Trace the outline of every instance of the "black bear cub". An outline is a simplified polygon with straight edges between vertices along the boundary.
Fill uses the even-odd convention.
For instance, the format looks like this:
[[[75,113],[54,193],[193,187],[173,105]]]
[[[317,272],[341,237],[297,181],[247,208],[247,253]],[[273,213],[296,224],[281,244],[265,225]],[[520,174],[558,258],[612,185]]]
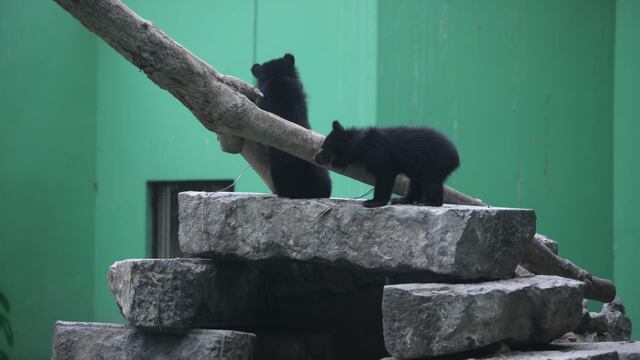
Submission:
[[[446,179],[459,165],[459,156],[454,144],[442,134],[434,129],[422,127],[406,127],[351,129],[344,129],[338,121],[333,121],[333,131],[327,136],[314,160],[322,165],[329,164],[337,168],[343,168],[350,164],[362,164],[375,178],[374,199],[363,202],[365,207],[385,206],[389,201],[396,176],[404,173],[410,180],[409,190],[407,196],[393,202],[397,204],[421,204],[440,207],[443,203],[443,184]]]
[[[257,101],[258,106],[262,109],[277,115],[289,121],[308,129],[310,128],[308,120],[306,96],[304,89],[295,65],[295,57],[290,54],[286,54],[281,58],[274,59],[261,64],[254,64],[251,69],[252,73],[257,78],[257,86],[264,96]],[[327,170],[272,147],[269,147],[271,175],[276,195],[291,198],[328,198],[331,193],[331,181]]]

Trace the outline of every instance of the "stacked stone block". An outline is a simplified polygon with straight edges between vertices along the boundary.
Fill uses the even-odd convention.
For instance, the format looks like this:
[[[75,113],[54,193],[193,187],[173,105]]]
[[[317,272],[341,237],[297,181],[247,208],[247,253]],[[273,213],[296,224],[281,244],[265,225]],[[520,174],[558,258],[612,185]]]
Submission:
[[[180,248],[192,258],[127,260],[114,263],[109,270],[109,285],[129,326],[58,323],[54,348],[54,359],[101,358],[92,355],[114,347],[114,358],[150,359],[155,358],[291,360],[322,359],[380,359],[390,355],[395,359],[414,359],[445,355],[449,358],[468,359],[479,353],[484,356],[503,347],[522,348],[546,344],[581,325],[584,284],[572,280],[549,276],[513,277],[535,232],[535,213],[530,210],[446,205],[442,207],[392,206],[370,209],[353,200],[327,199],[294,200],[259,194],[186,192],[180,194]],[[619,359],[620,354],[610,348],[571,348],[576,357],[567,357],[567,344],[564,349],[541,352],[500,354],[515,359]]]

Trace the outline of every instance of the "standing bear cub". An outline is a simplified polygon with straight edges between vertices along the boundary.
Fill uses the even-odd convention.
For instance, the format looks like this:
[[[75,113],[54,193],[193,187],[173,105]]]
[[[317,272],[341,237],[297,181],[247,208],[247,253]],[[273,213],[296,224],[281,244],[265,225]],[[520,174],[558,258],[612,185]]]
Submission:
[[[325,139],[314,159],[318,163],[322,165],[330,164],[337,168],[343,168],[351,164],[362,164],[375,178],[374,199],[363,202],[365,207],[377,207],[386,205],[389,201],[396,176],[404,173],[410,180],[407,196],[392,202],[398,204],[421,204],[440,207],[443,203],[443,184],[446,179],[459,165],[459,156],[454,144],[442,134],[434,129],[421,127],[403,127],[356,129],[344,129],[338,121],[334,121],[332,131]]]
[[[295,65],[295,57],[290,54],[286,54],[281,58],[274,59],[261,64],[254,64],[250,70],[257,80],[257,86],[264,96],[257,101],[257,105],[262,109],[277,115],[289,121],[308,129],[310,128],[308,120],[306,96],[304,89]],[[331,181],[327,170],[275,148],[269,146],[270,160],[270,170],[275,192],[279,196],[293,198],[328,198],[331,193]]]

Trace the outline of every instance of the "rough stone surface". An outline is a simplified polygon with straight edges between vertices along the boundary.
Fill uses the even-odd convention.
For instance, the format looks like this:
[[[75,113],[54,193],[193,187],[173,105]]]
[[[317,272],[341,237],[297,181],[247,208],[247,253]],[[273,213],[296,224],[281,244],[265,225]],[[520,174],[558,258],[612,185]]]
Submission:
[[[617,296],[612,303],[604,303],[600,312],[589,312],[587,308],[587,302],[583,301],[583,312],[580,326],[573,331],[562,336],[562,338],[556,341],[558,343],[571,342],[611,342],[630,341],[632,330],[632,326],[630,318],[626,315],[625,306]]]
[[[617,296],[612,302],[603,304],[600,314],[604,314],[607,324],[607,330],[606,334],[603,334],[602,339],[606,339],[606,341],[626,341],[630,340],[632,331],[632,326],[630,318],[626,315],[625,306]]]
[[[474,359],[491,360],[617,360],[622,359],[616,351],[610,349],[608,350],[578,350],[560,351],[556,350],[540,351],[529,351],[523,352],[517,351],[491,356],[485,356],[479,357],[463,355],[459,356],[454,355],[452,356],[440,357],[437,359],[456,360],[470,360]],[[396,360],[396,358],[389,357],[381,360]]]
[[[186,192],[180,194],[179,235],[181,250],[190,255],[210,257],[229,257],[247,260],[287,260],[325,263],[389,273],[427,272],[454,279],[491,279],[512,277],[517,264],[521,261],[535,232],[535,213],[531,210],[446,205],[442,207],[410,206],[388,206],[371,209],[362,207],[360,201],[331,199],[288,199],[259,194]]]
[[[148,332],[128,326],[113,324],[66,322],[57,322],[55,328],[52,360],[72,360],[89,359],[112,360],[183,359],[249,360],[253,358],[255,335],[235,331],[195,329],[179,334],[158,333]]]
[[[265,310],[267,302],[259,267],[246,264],[218,263],[205,259],[137,259],[117,262],[110,266],[108,280],[110,288],[115,297],[122,314],[130,324],[149,329],[186,328],[204,325],[221,326],[230,321],[236,325],[248,322],[256,322],[261,312]]]
[[[386,281],[400,281],[405,278],[371,276],[366,272],[324,265],[287,262],[267,262],[259,263],[237,262],[203,259],[147,259],[120,261],[110,267],[109,283],[124,316],[130,324],[150,330],[170,331],[193,327],[209,327],[259,332],[258,346],[265,360],[275,356],[284,359],[303,359],[309,349],[314,350],[314,356],[330,356],[332,360],[357,358],[376,359],[386,354],[382,333],[382,285]],[[315,350],[325,338],[316,336],[311,337],[303,334],[325,334],[332,347],[319,352]]]
[[[586,343],[566,344],[558,345],[562,349],[569,349],[586,351],[587,350],[602,350],[600,351],[612,350],[616,351],[619,355],[620,360],[640,360],[640,342],[601,342],[597,343]]]
[[[579,325],[582,311],[581,303],[584,293],[584,284],[574,280],[552,276],[535,276],[507,280],[470,284],[410,284],[385,286],[382,308],[385,345],[390,354],[399,359],[407,359],[448,354],[480,348],[498,342],[519,345],[548,343]]]
[[[640,360],[640,342],[602,342],[598,343],[589,343],[555,344],[536,351],[516,351],[497,353],[493,355],[489,355],[485,352],[478,351],[474,353],[469,352],[461,354],[457,354],[440,357],[437,359],[456,360],[478,359],[489,360],[522,360],[526,359],[541,360]],[[393,360],[397,358],[389,357],[381,360]]]
[[[542,351],[513,352],[505,354],[500,354],[495,356],[483,358],[485,360],[619,360],[619,356],[616,351],[610,349],[606,350],[582,350],[560,351],[554,350]]]

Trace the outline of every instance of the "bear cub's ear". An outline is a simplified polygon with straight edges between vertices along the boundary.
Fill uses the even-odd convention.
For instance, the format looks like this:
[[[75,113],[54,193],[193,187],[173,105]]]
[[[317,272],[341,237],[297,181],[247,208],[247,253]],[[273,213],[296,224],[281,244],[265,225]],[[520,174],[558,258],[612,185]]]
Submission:
[[[260,78],[262,75],[262,66],[259,64],[254,64],[251,69],[252,74],[257,78]]]
[[[289,53],[286,53],[283,58],[287,63],[290,66],[294,66],[295,62],[295,59],[293,55]]]
[[[332,124],[332,127],[334,131],[339,131],[337,132],[344,131],[344,130],[343,126],[336,120],[334,120]]]

